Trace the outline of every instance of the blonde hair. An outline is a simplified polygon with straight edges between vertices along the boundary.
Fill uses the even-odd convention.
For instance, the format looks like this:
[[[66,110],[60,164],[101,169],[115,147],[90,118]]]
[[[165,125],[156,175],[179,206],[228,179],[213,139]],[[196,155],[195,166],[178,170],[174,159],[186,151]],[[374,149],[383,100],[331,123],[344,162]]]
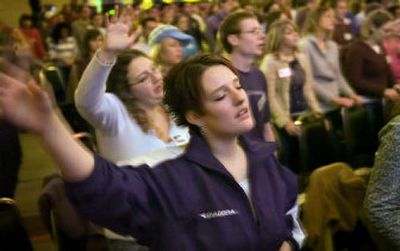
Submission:
[[[163,51],[165,50],[165,46],[166,46],[164,42],[166,40],[163,40],[163,41],[153,46],[150,51],[150,56],[156,66],[160,69],[163,76],[165,75],[173,64],[171,66],[171,63],[166,60],[165,55],[163,58]]]
[[[160,54],[162,48],[162,44],[160,43],[159,43],[152,46],[149,54],[151,59],[152,59],[155,64],[158,65],[162,63],[161,61]]]
[[[266,41],[266,52],[276,54],[280,48],[281,45],[284,38],[284,35],[286,27],[291,26],[293,27],[296,32],[298,32],[298,30],[296,26],[291,20],[287,19],[286,20],[282,20],[274,22],[268,30]]]

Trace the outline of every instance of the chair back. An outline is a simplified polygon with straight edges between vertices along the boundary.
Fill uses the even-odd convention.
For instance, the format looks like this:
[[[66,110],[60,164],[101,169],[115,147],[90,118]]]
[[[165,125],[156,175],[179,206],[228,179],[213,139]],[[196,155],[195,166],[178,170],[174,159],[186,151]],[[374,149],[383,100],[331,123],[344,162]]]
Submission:
[[[305,113],[294,122],[301,127],[302,133],[299,137],[299,143],[300,157],[302,164],[302,169],[307,172],[311,171],[318,167],[334,162],[336,153],[333,140],[333,136],[331,130],[327,127],[328,123],[323,114],[309,112],[311,113]]]
[[[40,70],[39,75],[39,77],[42,83],[48,82],[51,85],[57,104],[62,104],[65,102],[66,96],[66,84],[63,78],[62,74],[60,70],[57,66],[51,64],[47,64]]]
[[[40,215],[56,246],[58,251],[67,251],[72,250],[77,251],[100,250],[105,250],[103,249],[93,249],[89,248],[89,243],[103,248],[106,244],[101,237],[103,236],[101,228],[93,224],[79,214],[67,197],[64,187],[64,182],[58,174],[54,174],[44,178],[43,183],[43,188],[38,201]]]
[[[32,246],[28,235],[22,222],[22,218],[15,202],[13,199],[2,197],[4,198],[0,198],[0,241],[1,245],[0,249],[5,251],[9,250],[32,251]]]
[[[347,151],[347,159],[354,167],[369,166],[373,166],[374,154],[378,146],[378,133],[382,126],[383,122],[382,106],[380,102],[376,102],[363,105],[364,106],[355,106],[348,108],[342,108],[341,113],[343,124],[344,135]]]

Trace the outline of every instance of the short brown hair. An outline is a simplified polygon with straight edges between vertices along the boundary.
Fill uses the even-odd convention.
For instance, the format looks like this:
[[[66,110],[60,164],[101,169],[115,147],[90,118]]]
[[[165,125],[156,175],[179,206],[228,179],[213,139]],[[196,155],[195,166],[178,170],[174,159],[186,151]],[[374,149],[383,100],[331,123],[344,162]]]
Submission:
[[[221,42],[223,48],[226,52],[231,53],[233,49],[231,44],[229,43],[228,38],[229,35],[238,34],[240,33],[240,24],[242,20],[249,19],[254,19],[258,20],[256,16],[253,13],[241,10],[239,11],[233,12],[233,13],[227,16],[221,24],[219,30],[219,36],[220,44]]]
[[[234,74],[238,75],[237,71],[229,61],[221,56],[213,54],[200,54],[189,58],[188,58],[174,66],[164,78],[164,102],[168,110],[174,117],[178,125],[187,126],[198,131],[197,127],[189,123],[186,119],[186,113],[192,111],[198,114],[204,114],[203,99],[204,95],[204,91],[202,87],[202,79],[204,72],[212,66],[221,65],[228,67]]]

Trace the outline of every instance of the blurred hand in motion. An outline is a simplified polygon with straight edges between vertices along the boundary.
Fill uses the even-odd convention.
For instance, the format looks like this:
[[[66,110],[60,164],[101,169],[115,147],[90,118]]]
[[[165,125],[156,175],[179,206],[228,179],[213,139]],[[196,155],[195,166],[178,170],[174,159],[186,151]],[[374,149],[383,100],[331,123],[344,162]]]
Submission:
[[[30,80],[26,83],[22,82],[16,78],[1,72],[0,73],[0,116],[14,125],[28,130],[37,134],[42,134],[46,129],[55,114],[55,113],[52,107],[52,103],[46,92],[40,89],[38,85],[32,80]]]

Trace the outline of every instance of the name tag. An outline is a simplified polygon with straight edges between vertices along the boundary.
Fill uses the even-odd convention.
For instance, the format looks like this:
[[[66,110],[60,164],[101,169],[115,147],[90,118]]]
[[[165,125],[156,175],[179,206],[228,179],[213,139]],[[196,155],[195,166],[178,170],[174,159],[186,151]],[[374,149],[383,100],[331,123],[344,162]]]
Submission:
[[[350,33],[345,33],[344,35],[344,39],[347,41],[351,40],[352,38],[352,34]]]
[[[350,25],[351,23],[351,19],[347,18],[343,18],[345,19],[343,20],[345,25]]]
[[[290,77],[292,74],[292,72],[290,68],[288,66],[287,68],[283,68],[278,70],[278,74],[279,78],[283,78]]]
[[[381,48],[377,45],[373,45],[372,48],[377,54],[380,54],[381,52]]]

